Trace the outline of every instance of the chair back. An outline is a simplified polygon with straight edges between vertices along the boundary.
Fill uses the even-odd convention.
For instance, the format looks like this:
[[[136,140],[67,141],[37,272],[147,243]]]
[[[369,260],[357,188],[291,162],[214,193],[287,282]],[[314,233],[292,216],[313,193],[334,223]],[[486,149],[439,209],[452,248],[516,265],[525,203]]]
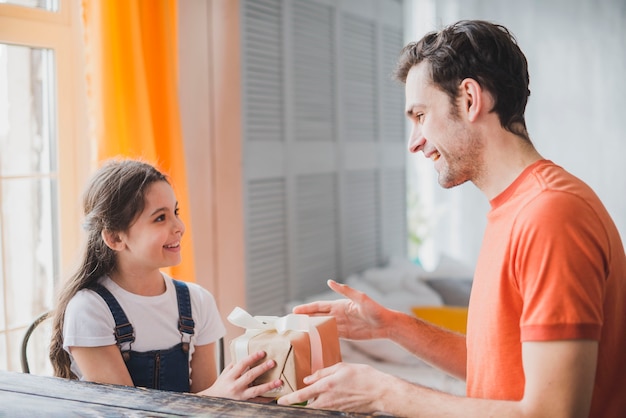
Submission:
[[[45,312],[40,315],[30,324],[23,337],[21,347],[21,364],[23,373],[31,373],[31,367],[33,368],[33,372],[37,374],[52,375],[52,367],[48,358],[49,346],[52,332],[51,327],[51,321],[46,321],[51,317],[49,312]]]
[[[225,367],[225,362],[224,341],[224,337],[223,337],[219,339],[218,344],[218,348],[217,352],[218,356],[218,366],[219,364],[218,374],[222,373]]]

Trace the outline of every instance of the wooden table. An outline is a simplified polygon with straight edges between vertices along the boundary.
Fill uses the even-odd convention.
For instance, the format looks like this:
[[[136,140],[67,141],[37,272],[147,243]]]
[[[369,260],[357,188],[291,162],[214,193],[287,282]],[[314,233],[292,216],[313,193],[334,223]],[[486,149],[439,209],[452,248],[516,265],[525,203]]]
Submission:
[[[223,417],[338,417],[366,417],[369,415],[295,407],[281,406],[274,404],[235,400],[131,387],[84,382],[13,372],[0,371],[0,417],[82,417],[143,417],[200,416]]]

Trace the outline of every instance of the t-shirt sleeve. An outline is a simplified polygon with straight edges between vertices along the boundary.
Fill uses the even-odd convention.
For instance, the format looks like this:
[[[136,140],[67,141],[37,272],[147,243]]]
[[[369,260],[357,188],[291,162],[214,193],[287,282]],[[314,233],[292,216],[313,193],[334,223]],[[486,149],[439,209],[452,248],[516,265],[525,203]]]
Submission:
[[[526,232],[520,241],[516,266],[521,280],[517,283],[524,302],[521,324],[521,341],[563,339],[599,339],[603,320],[603,297],[605,286],[607,260],[604,255],[608,253],[606,234],[597,215],[581,198],[565,193],[543,193],[525,212],[523,228]]]
[[[75,346],[86,347],[97,347],[115,344],[115,339],[113,333],[115,325],[112,315],[106,303],[99,295],[92,291],[84,289],[78,292],[69,302],[65,312],[63,331],[63,346],[65,350],[69,352],[69,347]]]
[[[187,283],[190,288],[192,296],[192,316],[195,322],[195,344],[199,346],[209,344],[215,342],[225,335],[226,331],[219,312],[217,308],[216,302],[213,296],[209,291],[194,283]],[[200,315],[195,315],[196,311]]]

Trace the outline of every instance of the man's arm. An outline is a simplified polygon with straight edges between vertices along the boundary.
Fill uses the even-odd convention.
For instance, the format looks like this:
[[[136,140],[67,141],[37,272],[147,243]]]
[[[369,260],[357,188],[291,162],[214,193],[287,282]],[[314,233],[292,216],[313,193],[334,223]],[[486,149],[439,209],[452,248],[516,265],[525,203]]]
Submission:
[[[359,340],[382,338],[389,338],[424,360],[452,375],[464,380],[466,371],[466,347],[465,336],[445,330],[406,314],[388,309],[379,304],[362,292],[356,290],[347,285],[338,283],[331,280],[327,283],[331,289],[347,298],[333,301],[320,301],[294,307],[294,313],[312,315],[332,315],[336,320],[340,338]]]
[[[447,330],[401,312],[389,311],[385,320],[388,325],[384,327],[389,331],[387,337],[397,343],[421,359],[449,374],[462,380],[466,380],[467,352],[465,335]]]
[[[344,410],[369,413],[380,411],[400,416],[453,416],[476,417],[495,416],[518,417],[587,417],[589,413],[596,369],[598,342],[583,340],[569,340],[548,342],[525,342],[522,349],[523,363],[526,379],[524,397],[518,401],[491,400],[460,397],[422,387],[383,373],[368,366],[342,363],[319,371],[304,381],[310,386],[279,398],[279,404],[291,404],[311,400],[309,406],[315,408]]]

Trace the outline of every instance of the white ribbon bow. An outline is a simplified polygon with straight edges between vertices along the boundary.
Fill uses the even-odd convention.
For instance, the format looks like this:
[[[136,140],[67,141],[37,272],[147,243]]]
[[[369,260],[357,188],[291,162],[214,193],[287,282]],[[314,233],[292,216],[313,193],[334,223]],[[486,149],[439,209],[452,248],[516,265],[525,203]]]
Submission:
[[[278,334],[282,335],[289,331],[305,332],[309,333],[309,338],[311,350],[311,374],[324,367],[323,361],[322,346],[321,338],[317,329],[312,323],[309,316],[298,314],[289,314],[282,317],[272,316],[251,316],[246,310],[236,306],[227,318],[232,324],[246,329],[245,334],[236,340],[234,347],[237,361],[245,358],[248,354],[248,347],[250,339],[264,331],[275,330]]]

